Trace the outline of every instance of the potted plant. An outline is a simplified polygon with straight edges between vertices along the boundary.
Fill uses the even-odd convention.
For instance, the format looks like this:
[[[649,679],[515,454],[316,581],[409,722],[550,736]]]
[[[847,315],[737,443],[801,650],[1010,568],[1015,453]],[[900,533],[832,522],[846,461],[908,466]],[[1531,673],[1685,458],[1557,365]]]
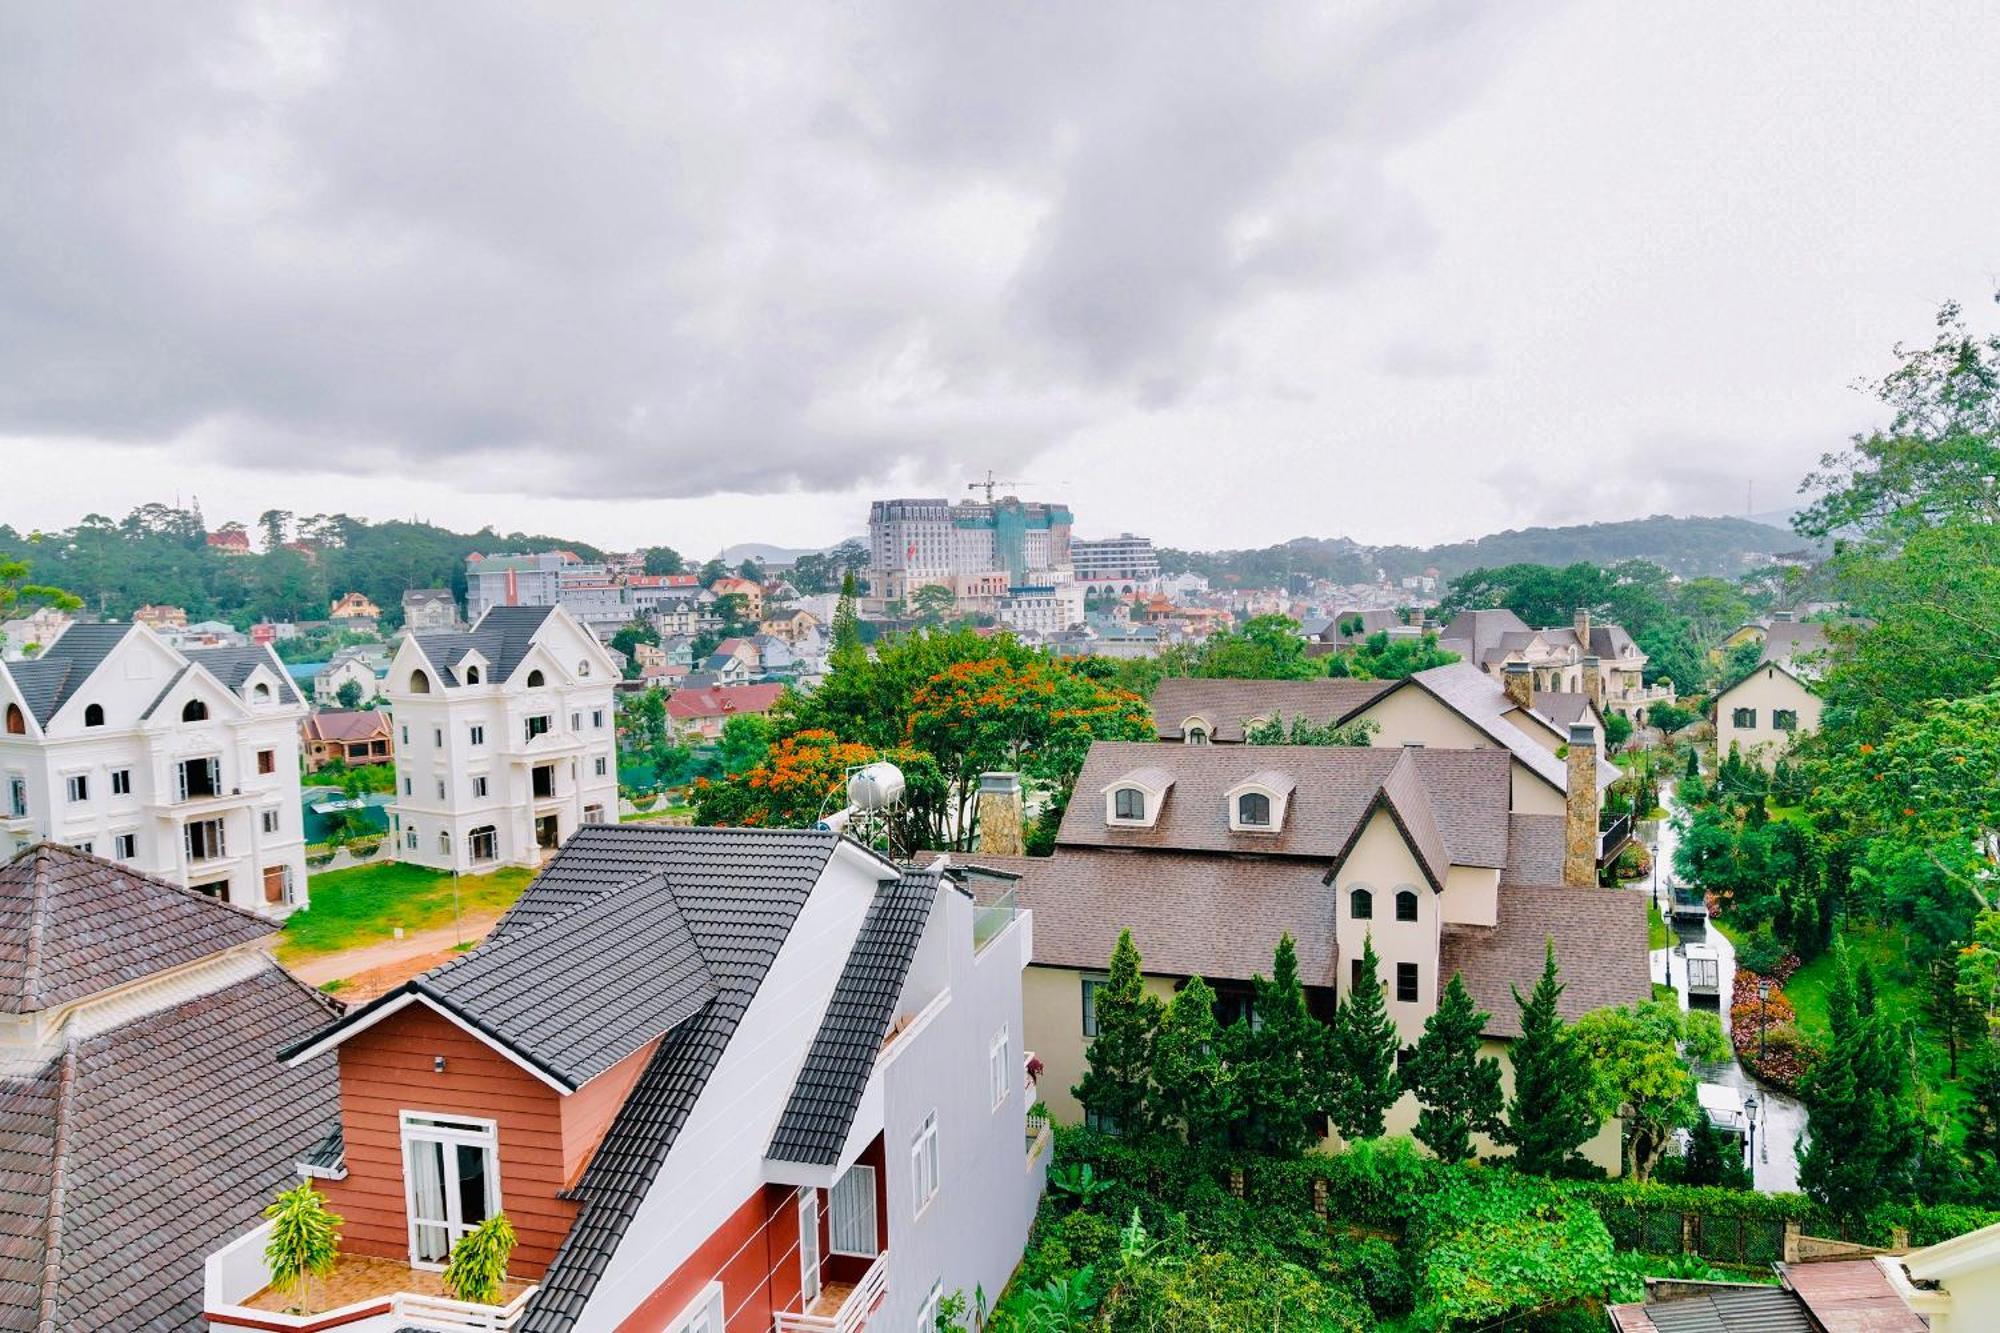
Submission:
[[[311,1314],[314,1304],[313,1282],[331,1276],[338,1259],[339,1229],[345,1220],[327,1209],[323,1198],[307,1180],[292,1189],[281,1192],[263,1213],[274,1224],[264,1252],[272,1287],[295,1301],[288,1313]]]
[[[464,1236],[451,1249],[442,1280],[447,1293],[456,1299],[470,1303],[498,1305],[505,1287],[507,1262],[516,1243],[516,1234],[504,1213],[496,1213]]]

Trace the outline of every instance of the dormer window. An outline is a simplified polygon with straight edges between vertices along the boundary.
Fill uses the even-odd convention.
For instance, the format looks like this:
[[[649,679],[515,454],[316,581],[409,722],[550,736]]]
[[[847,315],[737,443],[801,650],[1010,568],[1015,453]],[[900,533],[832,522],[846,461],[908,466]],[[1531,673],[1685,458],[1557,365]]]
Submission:
[[[545,686],[545,678],[543,672],[537,668],[530,671],[526,679],[526,687],[531,688],[539,688]]]
[[[1114,791],[1114,819],[1144,822],[1146,815],[1145,794],[1141,789],[1134,787],[1123,787]]]
[[[1108,826],[1139,827],[1151,828],[1156,823],[1174,778],[1163,769],[1147,768],[1128,772],[1100,789],[1105,801],[1105,819]]]
[[[1210,743],[1212,738],[1212,726],[1204,716],[1196,715],[1184,719],[1182,726],[1185,743],[1191,745],[1205,745]]]
[[[1233,832],[1269,834],[1281,831],[1294,782],[1288,775],[1267,769],[1251,775],[1226,793],[1230,827]]]
[[[481,672],[479,667],[475,665],[466,667],[463,675],[464,683],[468,685],[476,685],[480,683],[481,677]]]
[[[267,683],[259,682],[253,686],[252,695],[254,701],[260,704],[268,703],[272,696],[271,688]]]
[[[1186,743],[1192,745],[1207,745],[1210,741],[1210,734],[1204,727],[1196,726],[1188,729],[1185,736]]]
[[[1250,827],[1268,827],[1271,821],[1271,798],[1262,792],[1250,792],[1237,797],[1237,823]]]
[[[83,721],[86,728],[101,727],[105,724],[105,713],[101,704],[92,703],[85,708]]]

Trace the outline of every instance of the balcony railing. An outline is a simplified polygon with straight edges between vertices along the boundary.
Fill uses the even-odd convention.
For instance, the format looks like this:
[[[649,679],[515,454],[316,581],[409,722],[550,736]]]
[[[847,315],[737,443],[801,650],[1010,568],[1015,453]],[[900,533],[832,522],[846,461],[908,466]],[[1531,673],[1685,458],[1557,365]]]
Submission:
[[[270,1273],[263,1254],[272,1226],[267,1222],[207,1257],[204,1274],[205,1317],[211,1329],[326,1330],[356,1325],[368,1328],[416,1328],[444,1333],[507,1333],[517,1327],[537,1288],[533,1283],[509,1282],[506,1305],[494,1305],[460,1301],[443,1295],[439,1273],[397,1261],[343,1254],[332,1276],[315,1284],[323,1308],[297,1315],[270,1288]]]
[[[1600,864],[1607,861],[1618,854],[1631,839],[1633,827],[1633,816],[1629,813],[1613,815],[1607,814],[1600,817],[1599,853]]]
[[[1016,890],[1010,888],[990,897],[983,896],[975,903],[973,918],[973,938],[975,951],[982,949],[995,937],[1007,928],[1020,915]]]
[[[777,1333],[856,1333],[886,1295],[888,1252],[877,1256],[864,1275],[832,1311],[815,1313],[786,1311],[777,1314]],[[824,1293],[816,1305],[825,1304],[828,1293]]]

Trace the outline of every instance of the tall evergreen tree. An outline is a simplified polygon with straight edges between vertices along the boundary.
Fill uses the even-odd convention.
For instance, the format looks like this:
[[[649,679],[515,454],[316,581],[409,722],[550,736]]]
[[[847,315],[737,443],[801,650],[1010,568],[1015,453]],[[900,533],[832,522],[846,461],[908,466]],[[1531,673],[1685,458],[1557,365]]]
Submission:
[[[1154,1104],[1150,1078],[1154,1043],[1163,1013],[1159,1000],[1144,991],[1140,955],[1128,929],[1122,931],[1111,955],[1108,981],[1094,992],[1096,1033],[1087,1052],[1088,1069],[1071,1093],[1101,1125],[1127,1137],[1141,1138],[1152,1130],[1150,1112]]]
[[[832,656],[836,664],[864,651],[856,606],[857,584],[853,569],[848,569],[843,576],[840,593],[832,623]]]
[[[1240,1117],[1233,1072],[1223,1061],[1220,1029],[1215,1016],[1216,993],[1200,976],[1192,977],[1168,1004],[1154,1046],[1153,1068],[1157,1109],[1152,1120],[1164,1131],[1179,1126],[1192,1146],[1222,1146],[1228,1141],[1230,1130]]]
[[[1342,1138],[1351,1141],[1381,1136],[1386,1113],[1402,1094],[1403,1084],[1396,1062],[1401,1038],[1387,1012],[1379,976],[1379,959],[1372,945],[1372,933],[1365,937],[1360,969],[1348,998],[1339,1005],[1334,1025],[1332,1066],[1339,1071],[1332,1105],[1336,1126]]]
[[[1319,1071],[1328,1057],[1326,1028],[1307,1011],[1293,938],[1287,932],[1276,946],[1272,978],[1253,977],[1255,1021],[1232,1024],[1231,1042],[1249,1142],[1257,1150],[1284,1156],[1296,1155],[1323,1136],[1325,1106],[1321,1103]]]
[[[1480,1132],[1495,1134],[1501,1129],[1502,1093],[1498,1061],[1479,1055],[1480,1038],[1489,1015],[1477,1009],[1458,974],[1454,973],[1404,1070],[1405,1085],[1415,1093],[1421,1108],[1414,1130],[1415,1137],[1443,1162],[1462,1162],[1473,1155],[1472,1134]]]
[[[1983,1179],[1990,1181],[2000,1180],[2000,1043],[1981,1032],[1966,1057],[1968,1106],[1964,1149]]]
[[[1507,1125],[1502,1140],[1515,1146],[1515,1164],[1522,1170],[1538,1174],[1558,1174],[1580,1155],[1577,1150],[1597,1132],[1601,1122],[1592,1103],[1593,1074],[1589,1058],[1559,1014],[1559,999],[1563,992],[1551,939],[1545,942],[1545,968],[1530,997],[1524,999],[1516,987],[1512,994],[1521,1011],[1522,1035],[1508,1047],[1514,1073],[1514,1094],[1508,1105]]]
[[[1910,1072],[1897,1034],[1877,1006],[1873,978],[1867,967],[1853,968],[1843,943],[1835,946],[1835,977],[1828,996],[1830,1039],[1827,1051],[1802,1081],[1801,1091],[1808,1115],[1807,1138],[1797,1149],[1801,1189],[1842,1217],[1858,1218],[1871,1206],[1901,1194],[1915,1164],[1921,1138],[1910,1102]]]

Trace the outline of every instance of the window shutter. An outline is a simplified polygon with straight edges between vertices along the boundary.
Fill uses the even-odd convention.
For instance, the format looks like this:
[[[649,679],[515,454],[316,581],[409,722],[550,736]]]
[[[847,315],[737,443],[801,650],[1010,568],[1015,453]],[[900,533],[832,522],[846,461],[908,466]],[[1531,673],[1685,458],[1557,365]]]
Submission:
[[[176,775],[177,795],[179,800],[185,802],[188,798],[188,771],[185,761],[176,765]]]
[[[183,825],[184,850],[188,860],[192,861],[194,857],[193,825]]]
[[[220,794],[220,768],[219,759],[215,758],[205,760],[209,789],[212,794]]]

